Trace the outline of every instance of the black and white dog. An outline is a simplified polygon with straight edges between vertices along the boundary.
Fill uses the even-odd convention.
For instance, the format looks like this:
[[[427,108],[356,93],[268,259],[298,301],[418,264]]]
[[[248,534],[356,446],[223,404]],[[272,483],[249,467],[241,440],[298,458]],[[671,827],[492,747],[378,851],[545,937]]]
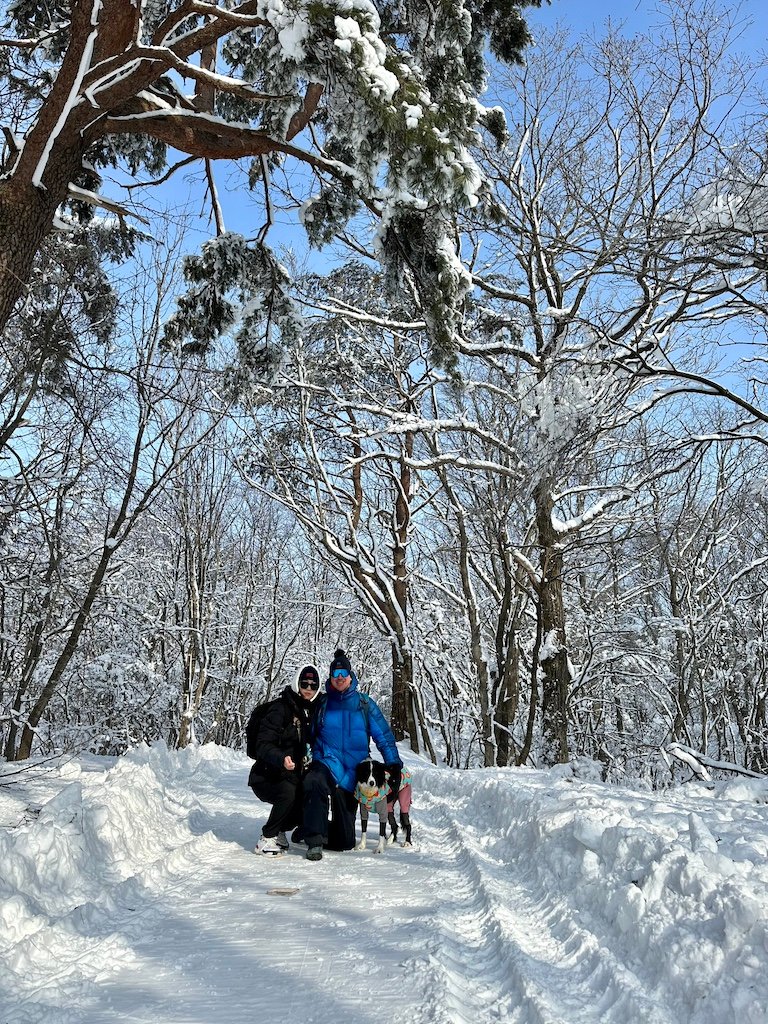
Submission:
[[[392,793],[387,772],[383,763],[370,758],[357,764],[355,796],[360,808],[361,824],[361,838],[355,849],[362,850],[366,849],[368,819],[371,811],[375,812],[379,819],[379,841],[373,853],[383,853],[387,843],[395,841],[399,831],[394,812],[395,801],[400,804],[400,821],[404,834],[403,846],[411,847],[411,826],[409,813],[412,793],[411,776],[407,769],[403,768],[400,788],[396,794]],[[389,823],[392,831],[388,841],[386,834],[386,824]]]

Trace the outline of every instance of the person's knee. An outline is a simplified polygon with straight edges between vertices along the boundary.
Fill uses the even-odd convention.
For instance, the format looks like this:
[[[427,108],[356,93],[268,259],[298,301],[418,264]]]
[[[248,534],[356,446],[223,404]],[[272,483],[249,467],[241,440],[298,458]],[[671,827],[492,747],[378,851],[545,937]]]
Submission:
[[[256,797],[258,799],[263,802],[271,803],[271,788],[267,787],[263,781],[256,781],[249,784],[252,791]]]
[[[305,797],[317,795],[321,795],[326,796],[329,792],[329,783],[324,772],[318,769],[308,771],[304,779],[303,786]]]
[[[344,812],[352,815],[356,814],[358,803],[353,793],[339,788],[336,795],[339,804]]]

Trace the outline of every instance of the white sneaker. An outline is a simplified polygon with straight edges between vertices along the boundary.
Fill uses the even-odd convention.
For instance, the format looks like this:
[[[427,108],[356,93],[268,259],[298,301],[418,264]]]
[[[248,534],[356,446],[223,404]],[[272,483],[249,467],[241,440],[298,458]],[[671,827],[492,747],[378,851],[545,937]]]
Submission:
[[[289,842],[284,832],[279,832],[274,838],[274,840],[279,847],[283,850],[287,850],[289,847]]]
[[[271,856],[277,856],[282,854],[283,850],[276,840],[276,838],[266,837],[262,834],[255,848],[255,853]]]

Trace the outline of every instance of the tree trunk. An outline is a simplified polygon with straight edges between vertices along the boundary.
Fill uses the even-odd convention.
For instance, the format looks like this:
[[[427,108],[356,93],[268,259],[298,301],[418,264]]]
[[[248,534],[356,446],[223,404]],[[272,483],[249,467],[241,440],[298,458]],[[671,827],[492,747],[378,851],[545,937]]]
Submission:
[[[420,753],[419,736],[413,698],[413,661],[411,653],[404,646],[393,641],[392,701],[391,726],[396,740],[401,740],[408,736],[411,748],[416,753]]]
[[[393,625],[396,639],[393,643],[392,703],[391,725],[396,739],[401,740],[408,736],[411,748],[416,753],[421,752],[413,696],[413,658],[407,638],[409,584],[407,556],[410,524],[411,470],[408,461],[413,455],[414,433],[408,430],[405,435],[399,465],[395,506],[393,557],[393,587],[396,603],[395,614],[397,618]]]
[[[36,187],[32,183],[13,179],[0,182],[0,332],[4,331],[16,305],[31,280],[35,258],[52,229],[55,213],[66,197],[68,184],[80,168],[82,155],[79,149],[62,155],[45,176],[45,187]]]
[[[499,609],[496,634],[496,670],[492,696],[495,722],[496,762],[497,766],[506,766],[517,762],[517,753],[512,738],[512,729],[517,715],[520,695],[518,633],[520,610],[520,599],[506,535],[502,535],[497,541],[504,582],[501,605]]]
[[[564,560],[558,534],[553,528],[551,514],[554,507],[548,482],[541,482],[534,491],[541,575],[538,591],[541,621],[541,646],[539,656],[542,678],[542,727],[544,744],[543,755],[544,764],[566,763],[569,759],[567,725],[569,690],[571,678],[566,645],[565,615],[562,586]]]
[[[81,635],[89,619],[91,608],[100,590],[113,551],[112,547],[108,546],[104,549],[64,647],[54,665],[40,695],[27,717],[15,757],[16,762],[30,758],[36,729],[78,647]]]
[[[506,639],[507,647],[499,661],[502,671],[501,677],[497,681],[494,697],[496,732],[496,764],[503,767],[515,763],[516,753],[511,733],[517,712],[519,697],[519,669],[516,630],[509,630]]]

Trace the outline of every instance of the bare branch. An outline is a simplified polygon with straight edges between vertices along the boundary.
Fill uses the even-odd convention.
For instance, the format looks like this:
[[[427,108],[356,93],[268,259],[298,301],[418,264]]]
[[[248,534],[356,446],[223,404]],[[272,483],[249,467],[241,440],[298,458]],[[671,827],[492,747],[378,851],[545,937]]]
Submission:
[[[33,49],[42,44],[43,38],[22,39],[4,38],[0,38],[0,47],[16,48],[23,49]]]
[[[206,159],[205,165],[208,187],[213,209],[216,227],[217,236],[222,236],[225,232],[225,228],[223,214],[219,200],[212,168],[211,161]]]
[[[123,186],[126,190],[129,190],[162,184],[175,174],[180,169],[192,163],[196,162],[199,158],[195,156],[189,156],[172,165],[165,174],[159,178],[147,181],[128,183]]]
[[[312,118],[316,111],[324,89],[323,85],[316,83],[311,83],[308,88],[301,109],[292,116],[286,135],[286,139],[290,141],[305,128]]]

